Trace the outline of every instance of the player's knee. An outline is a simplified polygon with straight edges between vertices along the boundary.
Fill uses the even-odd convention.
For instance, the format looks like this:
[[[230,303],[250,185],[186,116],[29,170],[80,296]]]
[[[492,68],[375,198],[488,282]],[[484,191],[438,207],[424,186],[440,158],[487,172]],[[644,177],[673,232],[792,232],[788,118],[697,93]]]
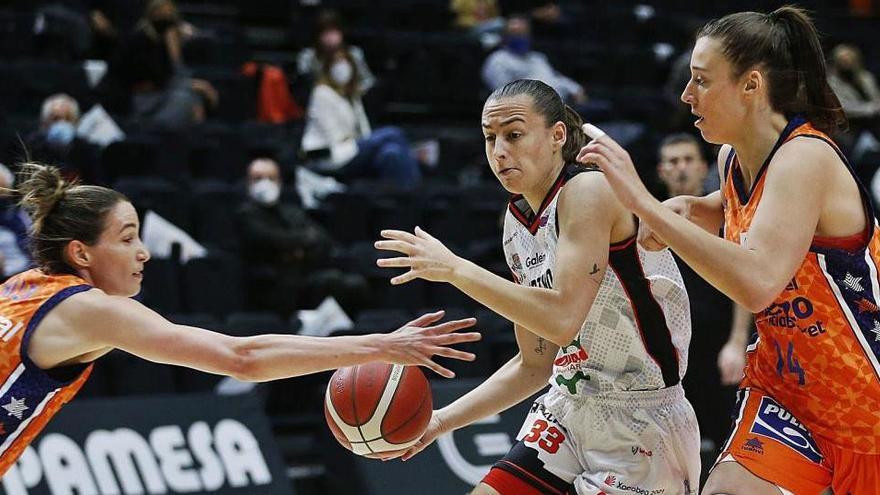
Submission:
[[[488,485],[484,483],[480,483],[471,493],[470,495],[501,495],[497,491]]]

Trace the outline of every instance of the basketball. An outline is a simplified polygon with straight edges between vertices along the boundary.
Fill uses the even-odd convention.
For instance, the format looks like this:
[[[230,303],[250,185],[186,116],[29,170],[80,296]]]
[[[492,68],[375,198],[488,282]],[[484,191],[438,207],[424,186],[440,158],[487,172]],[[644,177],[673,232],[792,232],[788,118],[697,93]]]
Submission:
[[[365,455],[402,450],[414,445],[424,433],[431,419],[433,408],[431,391],[427,379],[418,367],[377,363],[372,363],[336,370],[327,387],[324,406],[326,420],[334,436],[344,447],[359,455]]]

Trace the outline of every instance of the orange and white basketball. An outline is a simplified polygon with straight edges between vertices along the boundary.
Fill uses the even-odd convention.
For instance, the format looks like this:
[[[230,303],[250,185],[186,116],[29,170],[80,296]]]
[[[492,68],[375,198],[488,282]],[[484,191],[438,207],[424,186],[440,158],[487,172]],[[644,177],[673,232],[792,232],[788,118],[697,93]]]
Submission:
[[[415,444],[424,433],[430,421],[433,408],[431,391],[427,379],[418,367],[377,363],[371,363],[337,370],[329,382],[325,397],[325,416],[332,433],[341,444],[356,454],[365,455],[403,450]]]

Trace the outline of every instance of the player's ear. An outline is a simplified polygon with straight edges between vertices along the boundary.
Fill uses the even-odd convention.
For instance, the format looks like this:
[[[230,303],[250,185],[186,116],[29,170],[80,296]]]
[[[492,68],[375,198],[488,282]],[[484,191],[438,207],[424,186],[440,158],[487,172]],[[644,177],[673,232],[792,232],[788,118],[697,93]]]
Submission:
[[[558,151],[562,149],[567,140],[567,127],[563,122],[559,121],[553,125],[551,136],[552,135],[554,151]]]

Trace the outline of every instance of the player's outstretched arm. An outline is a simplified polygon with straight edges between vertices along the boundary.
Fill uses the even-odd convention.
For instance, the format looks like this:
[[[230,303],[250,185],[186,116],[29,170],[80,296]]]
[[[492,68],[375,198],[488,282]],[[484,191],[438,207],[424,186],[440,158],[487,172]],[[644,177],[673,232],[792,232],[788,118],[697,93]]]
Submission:
[[[480,334],[476,332],[458,333],[462,329],[472,327],[477,321],[472,318],[436,324],[445,314],[441,311],[425,315],[390,333],[359,336],[317,337],[266,334],[249,337],[232,337],[200,328],[176,325],[136,301],[124,297],[110,296],[94,289],[70,297],[52,311],[54,321],[43,321],[53,326],[50,333],[61,337],[66,327],[73,348],[80,348],[80,355],[103,349],[117,348],[151,361],[189,367],[207,372],[231,376],[246,381],[265,381],[302,375],[375,361],[425,366],[446,377],[453,377],[454,373],[433,361],[434,355],[469,361],[475,359],[473,354],[453,349],[452,345],[479,340]]]
[[[377,264],[382,267],[407,268],[407,272],[391,279],[391,284],[401,284],[419,278],[431,281],[448,282],[472,298],[513,322],[558,345],[568,345],[581,328],[601,284],[608,262],[609,247],[614,226],[631,221],[631,215],[617,201],[601,173],[583,173],[572,178],[560,194],[558,211],[560,233],[555,267],[544,277],[548,280],[527,281],[529,286],[517,284],[496,275],[453,253],[439,240],[417,227],[414,233],[392,230],[382,231],[383,240],[376,242],[376,248],[403,253],[400,257],[378,259]],[[628,223],[627,236],[632,235],[632,223]]]
[[[629,155],[618,143],[594,127],[588,133],[593,139],[578,155],[578,162],[595,164],[603,170],[621,203],[632,211],[699,274],[731,299],[753,312],[761,311],[772,302],[790,281],[806,255],[816,231],[822,209],[830,194],[833,170],[838,166],[839,159],[829,145],[819,140],[797,139],[783,145],[773,158],[773,166],[768,169],[761,203],[750,226],[747,245],[732,243],[711,234],[665,207],[649,193],[640,179]]]
[[[462,428],[489,416],[500,413],[534,394],[546,386],[552,371],[552,363],[558,351],[557,346],[515,324],[515,332],[520,352],[480,385],[446,407],[434,411],[428,429],[419,442],[405,452],[398,453],[404,461],[419,453],[441,435]]]

